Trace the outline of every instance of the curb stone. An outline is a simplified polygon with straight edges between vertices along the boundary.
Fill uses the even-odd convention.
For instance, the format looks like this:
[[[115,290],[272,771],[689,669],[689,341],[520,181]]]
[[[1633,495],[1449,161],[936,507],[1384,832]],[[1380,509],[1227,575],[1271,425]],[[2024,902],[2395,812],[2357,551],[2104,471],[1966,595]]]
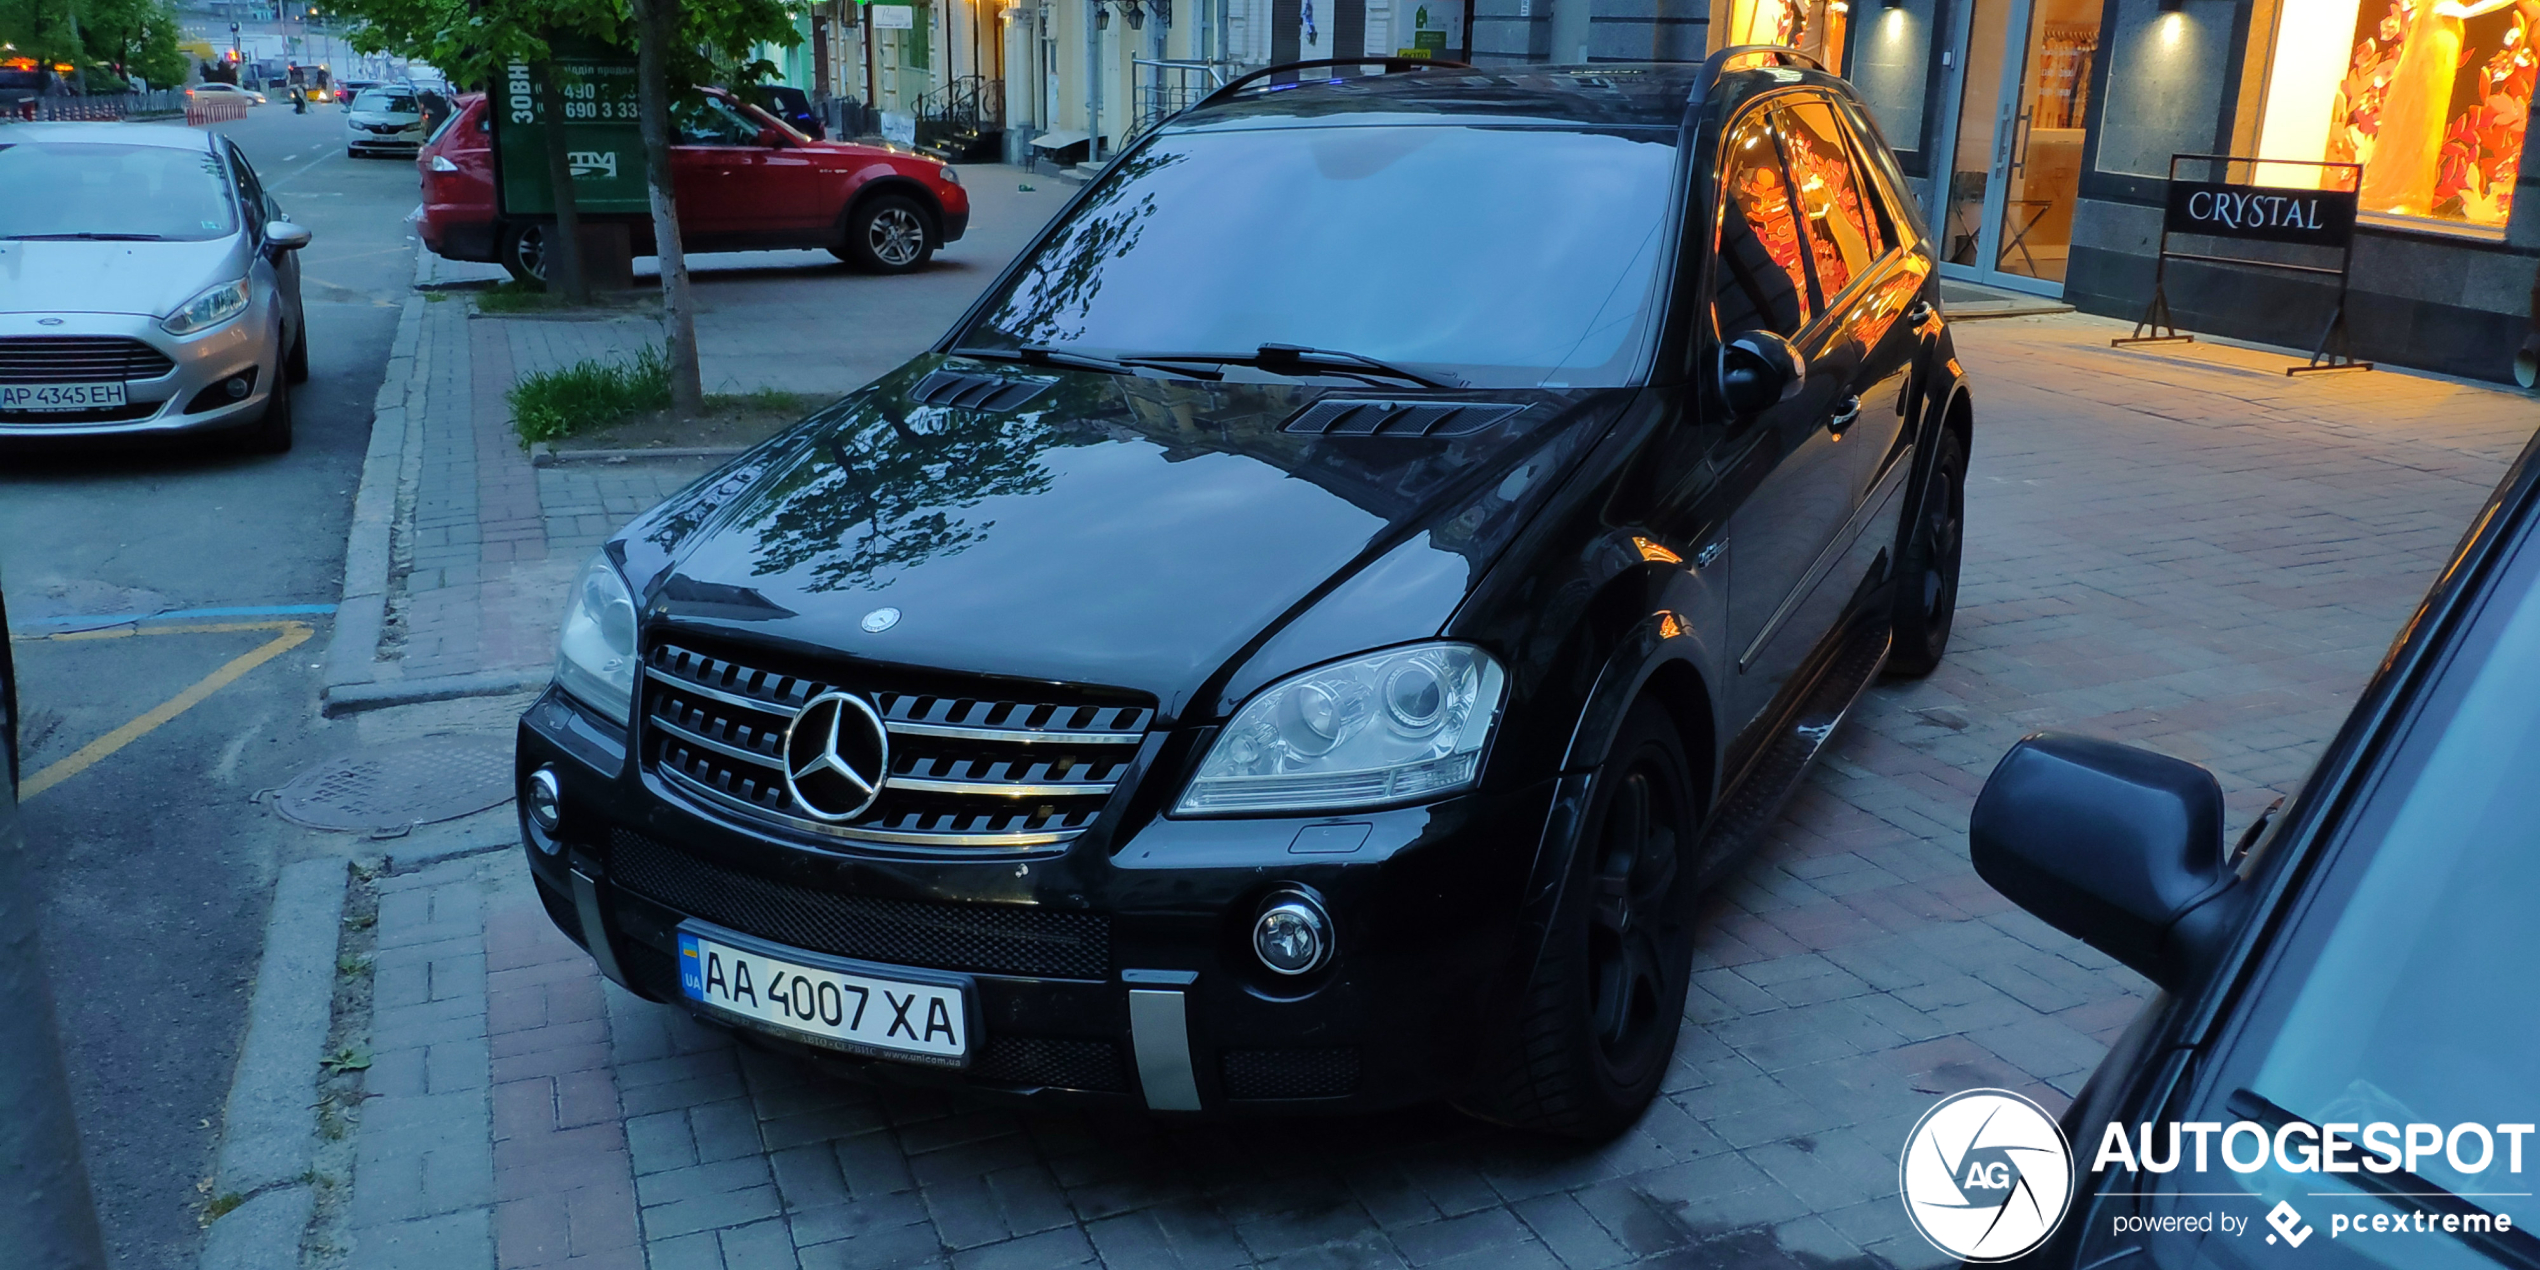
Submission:
[[[230,1266],[275,1267],[298,1264],[300,1239],[315,1201],[305,1180],[315,1158],[318,1123],[312,1096],[331,1016],[346,880],[347,861],[332,857],[285,866],[276,886],[246,1032],[228,1097],[216,1172],[216,1194],[248,1196],[247,1203],[214,1223],[200,1263],[204,1270]]]
[[[325,660],[322,712],[330,718],[340,714],[336,701],[344,692],[380,682],[376,657],[385,622],[391,567],[391,539],[408,430],[410,399],[420,342],[423,299],[410,295],[404,303],[386,372],[374,403],[374,422],[348,536],[341,596]]]

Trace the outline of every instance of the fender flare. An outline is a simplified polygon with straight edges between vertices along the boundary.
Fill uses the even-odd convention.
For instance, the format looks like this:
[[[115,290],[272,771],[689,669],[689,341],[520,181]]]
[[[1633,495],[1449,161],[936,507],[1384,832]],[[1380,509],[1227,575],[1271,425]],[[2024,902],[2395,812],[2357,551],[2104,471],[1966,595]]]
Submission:
[[[1891,557],[1891,573],[1906,557],[1914,527],[1921,519],[1923,501],[1928,491],[1932,468],[1939,456],[1938,438],[1950,427],[1948,420],[1963,407],[1972,423],[1971,397],[1962,376],[1952,376],[1947,393],[1928,396],[1924,417],[1916,425],[1914,467],[1909,479],[1907,501],[1898,518],[1897,539]],[[1972,436],[1962,439],[1962,444],[1971,452]]]
[[[872,199],[886,193],[900,193],[910,196],[928,218],[930,229],[940,246],[945,226],[945,212],[931,191],[916,179],[896,173],[870,178],[856,188],[838,213],[833,229],[838,241],[844,243],[848,223],[860,208]]]

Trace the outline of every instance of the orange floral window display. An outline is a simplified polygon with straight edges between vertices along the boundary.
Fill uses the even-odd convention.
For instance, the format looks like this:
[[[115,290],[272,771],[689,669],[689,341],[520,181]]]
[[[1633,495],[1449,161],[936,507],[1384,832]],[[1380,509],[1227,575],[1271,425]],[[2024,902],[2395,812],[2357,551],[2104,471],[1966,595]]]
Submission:
[[[1749,44],[1779,45],[1794,48],[1817,59],[1830,70],[1841,73],[1851,0],[1714,0],[1710,24],[1712,49]]]
[[[1805,249],[1770,124],[1771,111],[1754,111],[1734,126],[1723,148],[1722,197],[1715,247],[1714,317],[1721,336],[1760,329],[1795,337],[1813,311]]]
[[[1885,253],[1876,225],[1864,207],[1853,175],[1851,159],[1828,107],[1812,103],[1789,108],[1781,134],[1801,216],[1813,249],[1820,287],[1830,306],[1854,278]]]
[[[2360,209],[2369,215],[2421,218],[2501,231],[2509,216],[2538,60],[2530,43],[2540,24],[2540,0],[2349,0],[2323,15],[2301,0],[2286,0],[2281,9],[2259,150],[2262,157],[2361,163]],[[2284,179],[2292,168],[2262,169],[2260,180],[2270,184],[2311,184],[2311,179]]]

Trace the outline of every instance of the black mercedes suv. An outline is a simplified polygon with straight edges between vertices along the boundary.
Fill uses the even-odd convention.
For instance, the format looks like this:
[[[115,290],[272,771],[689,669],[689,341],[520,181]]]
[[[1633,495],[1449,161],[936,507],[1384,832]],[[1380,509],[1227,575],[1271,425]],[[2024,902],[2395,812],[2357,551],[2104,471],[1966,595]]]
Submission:
[[[1872,678],[1930,671],[1945,649],[1955,597],[1971,410],[1938,305],[1933,248],[1893,160],[1847,85],[1785,50],[1731,49],[1702,64],[1484,70],[1406,61],[1293,64],[1235,82],[1141,138],[1074,199],[934,349],[705,478],[614,536],[575,587],[553,687],[523,718],[518,760],[526,851],[548,910],[614,980],[770,1043],[872,1071],[1030,1097],[1200,1112],[1358,1110],[1442,1098],[1496,1121],[1589,1137],[1619,1132],[1653,1097],[1679,1032],[1697,897],[1733,866]]]

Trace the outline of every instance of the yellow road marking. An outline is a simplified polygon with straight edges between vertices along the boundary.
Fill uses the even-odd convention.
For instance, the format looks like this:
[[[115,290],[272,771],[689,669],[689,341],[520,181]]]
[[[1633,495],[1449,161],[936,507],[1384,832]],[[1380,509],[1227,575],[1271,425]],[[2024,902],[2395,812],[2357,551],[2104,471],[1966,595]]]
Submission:
[[[274,622],[213,623],[56,634],[45,639],[66,642],[133,637],[139,635],[200,634],[261,630],[279,631],[276,637],[227,663],[173,697],[32,775],[20,790],[20,801],[27,801],[72,778],[136,740],[172,720],[256,668],[309,640],[314,627],[301,621]]]

